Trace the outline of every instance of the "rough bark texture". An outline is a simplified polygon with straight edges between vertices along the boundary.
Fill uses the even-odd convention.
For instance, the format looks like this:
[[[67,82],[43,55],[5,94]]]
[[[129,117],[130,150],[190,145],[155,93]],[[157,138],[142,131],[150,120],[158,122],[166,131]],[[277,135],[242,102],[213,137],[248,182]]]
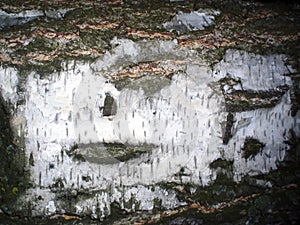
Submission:
[[[300,10],[297,2],[231,1],[64,1],[1,1],[0,6],[0,128],[1,165],[0,176],[0,221],[9,224],[23,223],[50,224],[64,223],[143,224],[149,223],[166,224],[265,224],[296,223],[299,219],[299,104],[299,48]]]

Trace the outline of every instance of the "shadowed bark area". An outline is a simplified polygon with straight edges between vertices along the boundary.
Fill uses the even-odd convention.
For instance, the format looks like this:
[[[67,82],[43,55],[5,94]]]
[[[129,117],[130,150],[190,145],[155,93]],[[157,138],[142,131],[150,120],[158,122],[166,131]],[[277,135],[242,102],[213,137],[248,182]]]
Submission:
[[[117,112],[117,108],[116,103],[113,97],[108,93],[107,93],[105,98],[103,110],[103,116],[111,116],[116,115]]]
[[[6,213],[6,204],[12,203],[16,198],[22,189],[24,189],[25,182],[24,169],[25,162],[24,152],[19,149],[14,143],[13,138],[13,132],[11,128],[10,121],[11,116],[6,103],[3,99],[0,92],[0,166],[0,208]]]

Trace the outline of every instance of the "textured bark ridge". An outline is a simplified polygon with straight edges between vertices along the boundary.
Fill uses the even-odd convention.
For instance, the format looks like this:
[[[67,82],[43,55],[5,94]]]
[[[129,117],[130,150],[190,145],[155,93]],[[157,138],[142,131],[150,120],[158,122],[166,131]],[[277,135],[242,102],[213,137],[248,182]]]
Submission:
[[[82,8],[63,1],[64,9],[15,12],[13,6],[8,7],[11,12],[0,11],[0,32],[9,31],[6,37],[1,39],[0,96],[1,129],[0,146],[7,160],[5,166],[17,168],[27,178],[20,187],[23,192],[19,193],[19,183],[9,187],[17,204],[9,205],[10,199],[4,200],[0,210],[9,215],[19,213],[23,216],[48,216],[53,219],[75,214],[71,219],[79,219],[85,216],[95,219],[106,219],[113,215],[116,209],[133,214],[140,211],[151,212],[147,218],[165,210],[177,210],[175,214],[193,210],[205,213],[215,213],[244,201],[260,201],[260,194],[249,195],[247,190],[238,190],[238,185],[249,184],[269,188],[276,184],[257,178],[277,170],[288,161],[288,157],[295,153],[300,133],[297,105],[299,98],[299,79],[294,52],[257,52],[249,51],[261,42],[257,41],[242,49],[244,32],[235,40],[220,33],[233,15],[229,9],[220,10],[202,9],[195,3],[189,13],[181,12],[176,14],[169,8],[181,9],[191,6],[189,2],[173,1],[167,3],[165,11],[171,14],[158,23],[160,28],[150,26],[142,30],[139,23],[135,30],[131,27],[136,21],[128,13],[129,21],[120,21],[111,14],[105,19],[97,17],[95,12],[83,22],[77,14],[90,12],[90,7],[83,4]],[[113,9],[126,19],[123,14],[141,5],[125,1],[106,2],[92,1],[96,10]],[[23,35],[19,40],[13,39],[19,26],[32,27],[34,33]],[[7,182],[3,180],[6,168],[0,174],[1,197],[6,196]],[[55,31],[60,21],[66,21],[66,30]],[[259,16],[268,16],[269,11],[263,11],[257,2]],[[210,34],[220,37],[212,47]],[[20,154],[12,160],[9,147]],[[194,219],[177,218],[173,224]],[[160,10],[155,2],[153,14],[158,15]],[[228,184],[235,189],[230,191],[222,190]],[[20,45],[24,46],[25,56],[20,53]],[[147,13],[141,7],[136,13]],[[29,53],[29,44],[36,50]],[[54,43],[62,46],[52,49]],[[8,44],[5,52],[2,43]],[[127,34],[117,33],[125,29]],[[94,40],[95,46],[87,46]],[[49,28],[55,23],[54,31]],[[285,189],[284,182],[279,190]],[[209,28],[215,31],[202,31]]]
[[[206,186],[216,178],[216,173],[208,165],[219,159],[233,161],[233,179],[238,182],[246,175],[257,175],[277,168],[277,163],[283,160],[288,146],[284,141],[289,138],[287,130],[296,129],[296,121],[290,114],[290,95],[291,79],[285,76],[289,71],[285,63],[286,57],[282,55],[262,56],[235,50],[227,51],[223,59],[212,69],[202,61],[197,59],[197,54],[170,41],[146,42],[135,42],[128,40],[116,40],[119,45],[92,64],[70,62],[64,70],[41,79],[38,74],[30,74],[24,84],[26,99],[24,105],[19,105],[23,110],[15,114],[14,121],[24,117],[23,123],[15,128],[19,134],[25,134],[26,142],[26,153],[29,160],[28,165],[31,172],[33,185],[19,201],[18,207],[22,207],[35,196],[45,196],[30,207],[34,215],[52,214],[62,210],[77,214],[91,214],[95,217],[103,217],[109,215],[111,202],[117,202],[124,210],[152,210],[156,199],[160,199],[163,208],[173,208],[187,203],[176,198],[176,194],[171,191],[167,197],[163,193],[169,191],[154,184],[166,181]],[[189,59],[194,59],[184,64],[185,68],[178,70],[170,64],[170,68],[174,70],[173,76],[169,79],[162,74],[139,75],[119,91],[109,79],[130,79],[118,76],[119,70],[117,65],[138,64],[151,57],[154,62],[162,58],[166,61]],[[227,102],[228,94],[237,91],[246,92],[243,101],[251,101],[253,97],[246,98],[248,92],[260,92],[263,99],[265,92],[281,90],[275,102],[265,98],[270,104],[256,104],[254,109],[237,103],[233,113]],[[61,196],[65,191],[78,192],[69,206]],[[10,93],[9,89],[3,87],[5,93]],[[232,80],[240,80],[232,86]],[[230,85],[230,91],[225,88]]]

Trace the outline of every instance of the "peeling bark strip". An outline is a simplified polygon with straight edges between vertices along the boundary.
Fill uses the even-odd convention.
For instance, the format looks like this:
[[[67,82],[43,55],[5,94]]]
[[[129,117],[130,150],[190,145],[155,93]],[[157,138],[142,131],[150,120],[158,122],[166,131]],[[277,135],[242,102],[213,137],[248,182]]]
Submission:
[[[115,23],[111,23],[107,21],[104,21],[99,24],[90,24],[84,23],[80,24],[77,24],[75,25],[81,29],[91,29],[95,30],[110,29],[119,27],[119,25]]]
[[[173,35],[168,33],[150,32],[134,30],[130,30],[128,33],[128,35],[130,35],[143,38],[148,38],[155,39],[153,38],[168,39],[172,39],[173,37]]]
[[[49,218],[52,220],[62,218],[66,220],[80,220],[82,219],[78,216],[63,214],[65,215],[54,215]]]
[[[185,66],[188,61],[186,60],[168,60],[164,61],[155,61],[146,63],[144,62],[137,65],[125,67],[118,71],[117,74],[112,76],[113,79],[119,79],[128,77],[132,77],[136,78],[147,75],[159,75],[167,77],[171,77],[174,74],[178,72],[183,71]]]

